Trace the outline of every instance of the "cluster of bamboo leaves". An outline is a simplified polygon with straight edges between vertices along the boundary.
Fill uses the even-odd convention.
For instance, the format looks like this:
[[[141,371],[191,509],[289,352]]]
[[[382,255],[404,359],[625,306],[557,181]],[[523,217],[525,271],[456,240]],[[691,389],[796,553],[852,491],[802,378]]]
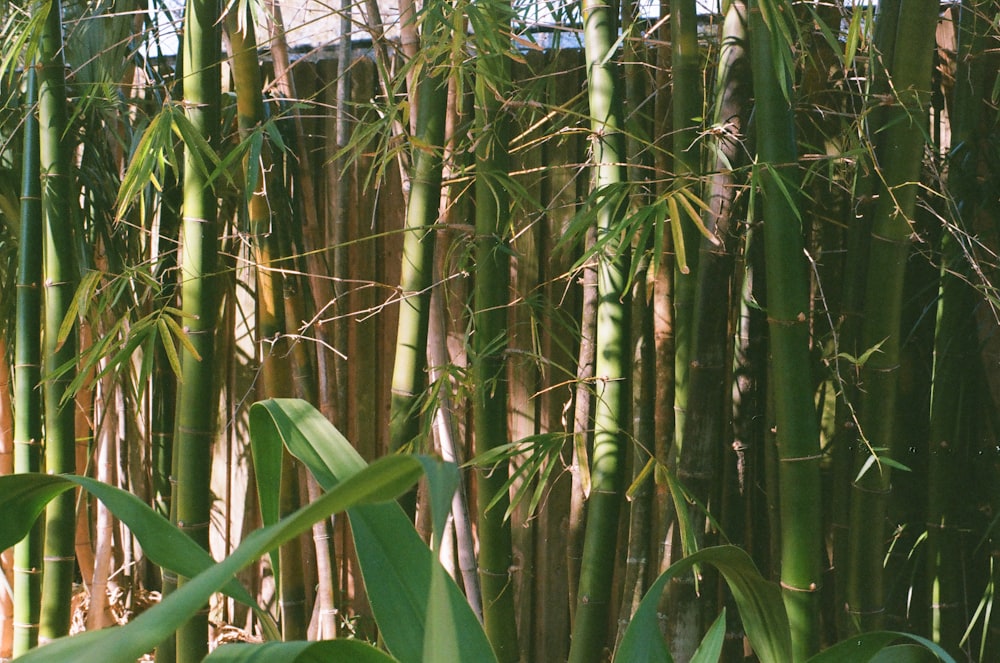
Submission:
[[[133,660],[155,649],[160,663],[225,660],[519,661],[552,651],[571,661],[711,661],[742,657],[742,635],[761,661],[989,659],[995,647],[991,616],[996,492],[985,485],[996,473],[970,462],[993,450],[996,308],[997,120],[997,1],[884,0],[875,6],[765,0],[725,1],[712,19],[699,18],[695,0],[672,0],[651,20],[637,2],[547,6],[561,25],[543,47],[525,18],[535,10],[502,0],[401,2],[394,17],[376,2],[342,3],[333,108],[297,96],[279,0],[189,0],[177,15],[164,2],[39,0],[2,8],[0,222],[0,334],[12,368],[11,477],[0,477],[0,551],[12,545],[14,653],[20,661]],[[213,479],[225,438],[253,448],[252,506],[263,525],[212,561]],[[158,587],[163,600],[124,626],[68,637],[77,569],[90,590],[92,616],[104,613],[111,563],[127,556],[131,582]],[[352,393],[359,371],[357,325],[376,315],[390,342],[379,408]],[[228,645],[209,653],[209,599],[219,591],[252,612],[266,644]],[[522,533],[535,525],[557,535],[564,590],[542,631],[532,626],[544,545]],[[338,582],[347,576],[372,616],[379,640],[338,639]],[[347,236],[352,205],[367,192],[399,203],[365,202],[395,224],[382,235]],[[389,457],[367,464],[331,423],[378,430]],[[395,261],[390,284],[362,279],[350,250],[392,245],[370,262]],[[276,596],[272,606],[235,579],[246,568],[269,568]],[[313,150],[308,114],[329,112],[328,146]],[[176,57],[161,56],[160,29],[173,20],[181,37]],[[567,100],[553,93],[560,76],[578,75],[584,89]],[[362,60],[372,63],[371,94],[351,92]],[[311,163],[320,154],[341,180],[320,186]],[[365,288],[387,292],[387,304],[350,308]],[[251,366],[250,386],[233,399],[236,365]],[[372,47],[357,60],[346,34],[365,33]],[[307,643],[314,594],[322,639]],[[459,560],[450,576],[437,558],[454,550]],[[251,340],[241,347],[234,336],[237,319]]]

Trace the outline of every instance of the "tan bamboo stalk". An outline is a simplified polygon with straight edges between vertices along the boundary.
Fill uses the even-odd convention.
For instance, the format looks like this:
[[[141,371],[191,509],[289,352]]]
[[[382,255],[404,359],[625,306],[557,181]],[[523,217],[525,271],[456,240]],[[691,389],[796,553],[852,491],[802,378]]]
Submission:
[[[114,530],[114,520],[110,511],[99,501],[96,506],[95,530],[96,540],[96,551],[93,564],[89,567],[92,574],[90,581],[90,601],[87,623],[87,630],[96,630],[114,623],[108,604],[108,579],[113,560]],[[96,432],[96,478],[109,485],[116,485],[117,477],[115,459],[120,451],[117,447],[118,420],[125,412],[121,388],[116,388],[114,375],[103,377],[97,386],[97,402],[100,408],[96,413],[98,425]]]
[[[318,214],[319,205],[312,174],[314,170],[311,147],[314,143],[307,134],[303,116],[294,104],[288,111],[292,120],[297,149],[295,154],[298,192],[304,217],[302,232],[306,252],[307,276],[315,310],[323,310],[336,296],[333,282],[324,276],[332,273],[330,261],[325,250],[329,246],[328,235],[330,230]],[[268,0],[270,39],[269,43],[275,72],[274,87],[288,100],[298,99],[295,80],[289,58],[286,34],[279,0]],[[329,400],[336,394],[337,370],[329,353],[316,352],[316,377],[318,377],[317,404],[327,417],[335,421],[342,404]],[[337,328],[344,326],[339,320],[330,331],[321,323],[314,331],[321,342],[337,347]]]
[[[596,346],[595,342],[598,298],[596,266],[592,262],[582,267],[582,303],[580,333],[572,425],[569,431],[573,441],[573,446],[570,469],[572,487],[569,512],[567,518],[567,569],[569,592],[570,621],[574,621],[578,601],[577,592],[583,555],[585,516],[585,503],[590,491],[589,454],[593,441],[591,418],[593,414],[593,387]],[[596,241],[596,229],[589,229],[586,238],[585,251],[590,251]]]
[[[274,188],[272,152],[265,138],[256,164],[244,160],[244,186],[253,188],[247,201],[248,224],[250,228],[256,280],[258,351],[261,360],[263,393],[268,398],[290,396],[294,392],[285,313],[284,280],[280,267],[281,246],[277,236],[279,219],[271,213],[274,206],[267,193]],[[225,24],[232,48],[234,85],[236,90],[239,132],[242,140],[249,140],[252,134],[265,120],[262,92],[262,82],[252,18],[246,14],[241,21],[234,5],[226,15]],[[301,538],[296,537],[279,549],[279,590],[283,637],[287,640],[303,640],[306,636],[305,589],[302,568]],[[281,516],[291,513],[298,505],[298,471],[292,456],[283,453],[281,475]]]
[[[84,384],[75,395],[75,429],[77,433],[75,447],[75,459],[76,473],[85,476],[91,475],[92,451],[95,435],[94,402],[93,378],[96,371],[92,367],[86,378]],[[84,585],[90,592],[90,580],[87,576],[89,571],[95,568],[95,560],[94,543],[91,530],[91,500],[81,493],[76,515],[76,526],[74,547],[78,566],[82,571]],[[81,320],[79,330],[81,354],[92,344],[92,325],[86,320]]]
[[[483,607],[475,553],[475,547],[468,504],[466,482],[462,479],[452,499],[451,512],[455,535],[458,569],[466,596],[475,614],[482,620]],[[443,378],[441,369],[449,361],[445,328],[445,309],[443,295],[438,291],[432,294],[428,352],[430,379],[433,383]],[[453,405],[447,389],[441,389],[434,416],[434,431],[443,460],[461,465],[464,461],[456,441]]]
[[[13,445],[14,441],[14,422],[12,406],[12,386],[10,380],[10,362],[6,341],[0,337],[0,477],[14,473]],[[4,575],[0,578],[0,658],[12,658],[14,617],[13,596],[13,548],[0,552],[0,566]]]

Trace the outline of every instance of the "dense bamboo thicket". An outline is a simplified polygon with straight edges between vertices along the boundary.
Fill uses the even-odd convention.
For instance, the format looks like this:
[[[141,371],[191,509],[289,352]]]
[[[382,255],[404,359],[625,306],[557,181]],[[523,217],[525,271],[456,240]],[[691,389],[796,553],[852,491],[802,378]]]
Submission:
[[[897,660],[995,661],[1000,654],[994,604],[1000,496],[1000,298],[1000,1],[752,1],[632,3],[376,2],[93,0],[20,0],[0,9],[0,550],[0,660],[57,661],[346,660],[369,661],[722,661]]]

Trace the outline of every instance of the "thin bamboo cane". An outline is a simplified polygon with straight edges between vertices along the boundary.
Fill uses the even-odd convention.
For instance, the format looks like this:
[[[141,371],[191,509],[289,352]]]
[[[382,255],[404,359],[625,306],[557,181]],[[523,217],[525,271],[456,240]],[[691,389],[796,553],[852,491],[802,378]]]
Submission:
[[[421,77],[417,85],[417,129],[414,136],[413,170],[404,231],[400,287],[400,305],[392,375],[389,427],[390,448],[395,452],[416,441],[420,432],[419,399],[426,383],[425,367],[430,293],[433,272],[434,226],[437,221],[440,197],[447,93],[447,79],[434,62],[427,62],[421,70]],[[447,35],[442,4],[426,6],[422,29],[422,42],[429,49]],[[415,497],[412,493],[400,499],[408,513],[415,514]]]
[[[695,119],[703,116],[702,76],[698,43],[696,0],[672,0],[670,8],[672,95],[672,121],[674,178],[673,189],[680,190],[692,187],[695,183],[693,177],[700,169],[699,143],[697,137],[699,122]],[[686,264],[681,264],[679,247],[675,247],[673,286],[674,330],[674,363],[675,455],[683,449],[691,356],[694,335],[691,321],[694,314],[694,299],[697,282],[700,234],[693,223],[677,218],[670,223],[680,223],[680,233],[673,236],[682,238]]]
[[[77,327],[74,323],[62,339],[59,332],[70,308],[79,278],[73,248],[73,203],[71,195],[70,142],[62,32],[62,4],[54,0],[46,6],[48,11],[40,39],[39,108],[42,203],[45,226],[44,273],[45,294],[44,333],[44,369],[46,374],[54,374],[61,366],[74,364],[77,353]],[[75,572],[74,540],[76,494],[72,490],[53,500],[46,509],[43,582],[39,642],[43,643],[68,634],[70,625],[72,588]],[[77,371],[72,368],[59,377],[46,380],[44,389],[45,411],[45,468],[48,473],[58,474],[75,472],[75,427],[74,402],[67,390]]]
[[[17,472],[38,472],[41,465],[42,407],[40,386],[41,378],[41,300],[43,230],[39,168],[39,129],[36,105],[37,97],[36,68],[29,67],[26,78],[24,141],[22,176],[19,260],[16,301],[17,323],[15,334],[14,393],[14,467]],[[41,521],[14,549],[14,630],[13,655],[18,656],[37,645],[42,563],[41,546]]]
[[[593,186],[597,197],[597,231],[599,240],[610,239],[597,257],[597,290],[598,294],[595,375],[594,445],[591,463],[591,491],[587,507],[587,519],[572,640],[568,660],[572,663],[601,660],[606,646],[607,623],[612,597],[612,570],[615,565],[620,506],[625,467],[625,445],[628,432],[631,394],[629,341],[630,337],[629,246],[613,235],[626,210],[625,184],[627,180],[622,110],[622,86],[613,48],[616,40],[617,22],[610,6],[599,1],[585,0],[583,6],[585,55],[588,73],[588,86],[592,139]]]
[[[510,116],[501,103],[510,96],[511,84],[509,42],[483,33],[477,40],[474,123],[478,137],[475,149],[475,225],[476,231],[472,369],[475,388],[473,396],[476,454],[482,454],[509,443],[507,369],[508,307],[510,303],[510,197],[505,179],[509,177]],[[508,463],[502,462],[477,473],[478,498],[479,572],[483,598],[483,617],[487,634],[500,662],[518,661],[519,651],[514,602],[513,563],[510,522],[506,515],[510,503],[507,491]],[[511,6],[503,0],[482,5],[489,19],[504,36],[510,28]]]
[[[632,286],[632,319],[634,323],[630,341],[633,352],[634,366],[632,396],[635,405],[633,413],[634,442],[631,446],[631,488],[626,558],[615,642],[619,644],[648,586],[650,564],[654,474],[649,472],[643,477],[655,446],[655,359],[653,309],[649,301],[651,269],[650,246],[637,243],[632,249],[642,258],[636,268]],[[652,154],[646,147],[652,126],[651,118],[642,109],[648,92],[643,70],[646,55],[639,39],[629,39],[624,46],[625,94],[627,138],[626,144],[628,153],[633,156],[627,170],[629,181],[641,187],[643,193],[648,192],[648,176],[652,162]],[[637,3],[626,1],[621,4],[621,14],[628,23],[622,30],[627,34],[637,29],[641,10]],[[633,210],[649,203],[648,195],[637,194],[632,203]]]
[[[801,220],[804,210],[797,195],[801,176],[796,163],[797,153],[790,72],[772,56],[791,47],[775,26],[769,27],[761,14],[763,2],[750,2],[750,38],[757,119],[758,173],[763,202],[768,314],[780,490],[782,593],[791,628],[794,661],[804,661],[819,648],[818,592],[821,581],[820,452],[818,427],[815,418],[809,356],[809,281]],[[788,14],[789,6],[772,4],[768,7],[772,22],[777,20],[782,8]]]
[[[219,239],[217,226],[218,212],[214,183],[208,180],[209,167],[196,145],[187,145],[184,154],[184,168],[181,249],[180,260],[181,296],[185,330],[196,354],[183,347],[181,351],[181,381],[178,394],[174,456],[176,460],[176,489],[174,501],[177,525],[203,547],[208,548],[211,502],[210,490],[211,444],[214,436],[217,401],[214,333],[218,306],[215,279]],[[184,67],[183,84],[186,115],[192,126],[214,150],[218,146],[221,79],[221,4],[216,0],[187,0],[182,48]],[[197,614],[177,632],[176,649],[178,663],[196,663],[208,653],[208,618],[207,609]],[[181,578],[178,584],[183,585],[187,579]]]

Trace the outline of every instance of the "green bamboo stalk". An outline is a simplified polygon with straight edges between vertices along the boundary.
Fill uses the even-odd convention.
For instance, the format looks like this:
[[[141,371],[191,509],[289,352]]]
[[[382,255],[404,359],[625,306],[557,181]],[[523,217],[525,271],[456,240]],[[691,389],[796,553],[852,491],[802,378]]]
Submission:
[[[37,472],[41,469],[42,412],[41,389],[41,299],[43,230],[39,166],[39,131],[37,111],[37,89],[36,68],[28,67],[25,99],[24,139],[17,288],[16,296],[17,318],[15,334],[14,403],[14,464],[16,473]],[[25,539],[16,545],[14,551],[14,632],[13,655],[17,657],[37,645],[38,637],[42,560],[40,519]]]
[[[854,357],[860,357],[865,349],[860,347],[866,277],[870,246],[874,193],[879,185],[879,175],[873,161],[874,151],[883,137],[884,111],[876,99],[891,92],[885,66],[891,60],[895,47],[900,0],[881,0],[872,33],[869,57],[870,67],[867,95],[871,100],[863,125],[865,149],[862,150],[853,188],[854,204],[848,224],[841,312],[842,320],[838,342],[838,350]],[[845,357],[837,360],[837,372],[842,381],[842,394],[838,400],[836,416],[837,432],[832,448],[831,530],[833,542],[834,604],[841,607],[846,603],[851,482],[854,477],[854,453],[860,441],[855,419],[859,395],[857,381],[851,378],[857,372]],[[842,637],[852,632],[846,611],[837,610],[836,632]]]
[[[194,145],[185,148],[180,264],[182,308],[186,332],[195,352],[182,347],[175,441],[176,491],[174,500],[177,525],[203,547],[208,548],[211,499],[210,486],[211,452],[217,403],[214,352],[214,336],[218,302],[214,280],[218,254],[217,205],[214,184],[208,178],[210,167]],[[183,82],[186,114],[193,127],[213,149],[218,145],[221,89],[221,8],[219,0],[188,0],[185,11],[182,52],[184,65]],[[177,662],[196,663],[208,653],[208,609],[198,613],[178,631],[176,639]],[[187,579],[180,578],[178,584],[183,585]]]
[[[930,601],[930,637],[957,658],[963,656],[959,645],[965,629],[966,602],[963,552],[964,548],[962,482],[967,470],[963,462],[969,451],[976,414],[972,406],[976,385],[975,374],[968,367],[978,361],[975,315],[978,299],[969,282],[973,272],[962,249],[961,239],[951,233],[965,234],[971,229],[980,193],[969,183],[976,182],[976,132],[980,126],[986,69],[983,64],[985,0],[966,0],[952,12],[958,12],[956,85],[951,117],[951,141],[953,148],[949,179],[954,196],[955,228],[946,227],[942,236],[940,282],[935,340],[931,398],[927,498],[927,595]]]
[[[43,257],[45,290],[43,351],[45,374],[51,374],[64,365],[73,363],[77,353],[77,333],[75,322],[63,339],[58,334],[70,308],[78,280],[74,251],[70,164],[65,67],[63,53],[61,1],[54,0],[38,11],[48,11],[40,36],[39,53],[39,83],[40,167],[45,238]],[[42,602],[40,618],[39,644],[68,634],[70,625],[72,585],[75,572],[74,538],[75,532],[75,492],[68,492],[52,501],[46,510]],[[75,472],[75,422],[73,402],[67,390],[75,375],[75,369],[70,369],[59,377],[46,379],[44,390],[45,450],[45,471],[54,474]]]
[[[618,65],[614,53],[617,31],[616,18],[611,6],[599,0],[583,0],[585,58],[587,67],[592,144],[593,187],[597,197],[597,239],[609,239],[597,258],[598,294],[595,374],[594,443],[591,458],[591,484],[575,617],[568,660],[572,663],[601,660],[604,654],[617,546],[620,504],[622,496],[631,394],[630,377],[630,297],[628,282],[630,257],[628,244],[614,234],[626,211],[623,186],[626,182],[622,87]]]
[[[391,450],[396,451],[417,440],[421,430],[418,402],[426,383],[426,352],[433,267],[434,237],[433,226],[437,223],[442,177],[442,155],[447,95],[447,78],[435,62],[426,62],[416,87],[417,103],[411,186],[404,229],[403,252],[400,282],[400,306],[391,385],[389,436]],[[441,29],[447,29],[442,16],[442,4],[435,3],[425,7],[421,38],[425,49],[431,49],[442,40]],[[411,492],[400,500],[411,516],[415,511],[415,493]]]
[[[710,153],[716,155],[707,182],[706,199],[711,211],[703,214],[703,224],[712,237],[699,236],[697,270],[693,278],[696,287],[683,295],[691,298],[690,309],[685,316],[691,338],[686,341],[687,365],[684,415],[677,420],[683,426],[676,464],[678,478],[702,505],[716,504],[719,469],[728,419],[725,415],[729,394],[726,378],[731,364],[731,346],[728,335],[736,226],[732,219],[737,191],[735,170],[743,164],[740,132],[747,122],[750,77],[749,64],[744,52],[746,36],[746,8],[743,2],[733,2],[729,8],[722,33],[712,123],[723,131],[713,139]],[[714,607],[699,599],[694,584],[689,576],[668,586],[668,640],[675,658],[689,658],[700,643],[706,619]],[[705,545],[705,515],[697,508],[691,508],[689,517],[696,523],[694,530],[698,549]],[[688,277],[679,277],[678,283],[688,283]]]
[[[789,4],[760,0],[749,3],[753,77],[756,102],[759,182],[763,199],[764,238],[770,347],[779,467],[781,534],[781,577],[782,593],[791,628],[794,661],[804,661],[819,648],[818,591],[821,581],[820,452],[818,427],[815,417],[809,354],[809,276],[804,254],[803,211],[798,195],[801,176],[798,167],[790,71],[774,60],[774,54],[791,48],[774,26],[767,26],[761,9],[767,9],[771,21],[783,20],[781,14],[791,16]]]
[[[700,170],[700,157],[698,145],[698,119],[703,113],[702,77],[698,44],[696,0],[674,0],[670,3],[673,141],[674,175],[673,189],[677,191],[694,186],[694,175]],[[674,324],[674,363],[675,455],[683,447],[689,384],[689,373],[694,335],[693,322],[699,253],[700,233],[693,223],[672,218],[671,223],[681,223],[680,234],[686,259],[684,265],[675,257],[673,290]],[[681,253],[675,246],[675,256]]]
[[[900,326],[905,271],[922,161],[939,4],[931,0],[901,0],[895,42],[908,47],[895,49],[888,73],[896,98],[885,111],[884,139],[875,156],[886,188],[880,191],[873,218],[861,348],[879,347],[879,351],[872,354],[862,369],[861,432],[868,446],[891,454],[895,446],[895,414],[901,337]],[[881,626],[884,610],[883,567],[884,545],[883,532],[890,481],[890,467],[875,461],[854,484],[851,500],[847,595],[848,613],[856,630],[865,631]],[[860,470],[870,458],[870,451],[861,450],[856,470]]]
[[[632,285],[632,347],[634,360],[632,396],[635,405],[633,411],[634,444],[630,446],[632,461],[627,549],[616,637],[616,648],[647,589],[651,562],[651,525],[653,521],[653,473],[642,475],[651,459],[651,452],[655,447],[655,402],[656,376],[653,311],[649,298],[651,287],[651,257],[649,244],[638,244],[633,248],[639,257]],[[627,170],[629,182],[646,183],[652,164],[652,152],[646,148],[652,128],[650,115],[641,111],[647,95],[645,80],[645,45],[638,40],[630,39],[624,45],[625,97],[627,130],[626,151],[633,156]],[[638,26],[641,10],[637,3],[626,0],[621,3],[622,18],[628,22],[622,31],[629,33]],[[632,203],[632,209],[648,204],[648,196],[636,195]]]
[[[476,453],[481,454],[509,444],[507,370],[508,307],[510,303],[510,198],[506,180],[509,176],[510,113],[501,103],[510,96],[511,81],[508,32],[512,13],[509,0],[488,0],[482,7],[487,19],[498,29],[497,33],[477,34],[475,97],[475,223],[476,233],[473,326],[473,407]],[[518,661],[520,657],[514,604],[513,559],[510,523],[507,514],[510,502],[507,492],[508,464],[505,460],[490,468],[483,468],[477,473],[478,501],[479,571],[485,630],[500,662]]]

